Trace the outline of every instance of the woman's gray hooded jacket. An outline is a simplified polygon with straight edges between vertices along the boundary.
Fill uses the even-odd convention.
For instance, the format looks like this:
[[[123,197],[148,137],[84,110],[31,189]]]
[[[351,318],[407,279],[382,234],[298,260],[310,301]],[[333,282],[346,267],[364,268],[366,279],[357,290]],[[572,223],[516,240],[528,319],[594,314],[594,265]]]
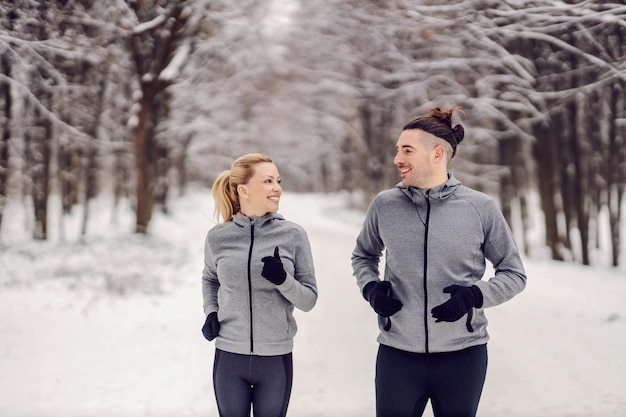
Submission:
[[[429,191],[398,184],[395,188],[379,193],[372,202],[367,213],[352,256],[353,271],[362,292],[367,283],[380,280],[379,261],[384,250],[385,256],[384,280],[391,282],[393,296],[403,303],[402,309],[390,318],[392,327],[387,331],[383,329],[384,321],[381,317],[379,343],[407,351],[420,353],[457,351],[468,347],[486,343],[489,339],[484,309],[503,303],[523,290],[527,281],[521,258],[509,226],[492,198],[462,185],[450,173],[447,183]],[[465,286],[477,285],[483,294],[483,304],[456,322],[436,322],[429,310],[451,298],[443,289],[453,284]],[[485,258],[493,264],[495,276],[482,280],[486,268]]]
[[[279,213],[269,213],[262,217],[249,218],[238,212],[232,220],[215,226],[209,231],[206,238],[202,287],[205,316],[216,311],[221,328],[216,341],[216,348],[233,353],[269,356],[291,353],[297,328],[293,314],[294,306],[304,311],[310,311],[317,301],[317,290],[312,255],[307,235],[302,227],[284,219]],[[285,282],[278,286],[262,277],[263,257],[273,256],[276,246],[287,275]]]

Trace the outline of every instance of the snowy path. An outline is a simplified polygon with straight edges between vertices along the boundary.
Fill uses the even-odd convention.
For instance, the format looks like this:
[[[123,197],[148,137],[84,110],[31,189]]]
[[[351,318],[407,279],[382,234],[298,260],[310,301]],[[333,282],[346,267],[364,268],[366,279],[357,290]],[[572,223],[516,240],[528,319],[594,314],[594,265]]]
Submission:
[[[88,286],[63,281],[28,277],[59,265],[42,265],[37,255],[17,269],[0,255],[0,279],[0,354],[0,417],[186,417],[217,416],[211,382],[213,346],[201,338],[201,300],[199,276],[204,235],[210,224],[209,195],[191,195],[175,205],[175,217],[156,217],[153,234],[183,248],[188,257],[181,265],[172,266],[180,277],[170,293],[149,295],[133,292],[123,296],[97,291]],[[621,357],[626,349],[626,275],[618,271],[536,261],[526,263],[530,282],[525,292],[511,302],[488,311],[492,339],[489,346],[490,364],[479,417],[622,417],[626,415],[626,391],[623,387],[626,363]],[[317,307],[309,313],[296,313],[300,330],[295,342],[295,379],[289,415],[293,417],[374,417],[373,381],[377,331],[374,314],[359,294],[351,274],[349,258],[360,223],[359,216],[340,209],[341,201],[319,196],[286,194],[281,205],[283,215],[305,226],[311,240],[316,263],[320,297]],[[120,273],[145,259],[129,250],[127,263],[117,266]],[[150,256],[167,258],[167,245]],[[8,270],[21,276],[8,278],[1,273]],[[96,273],[101,266],[95,265],[84,274]],[[26,283],[8,285],[7,281]]]

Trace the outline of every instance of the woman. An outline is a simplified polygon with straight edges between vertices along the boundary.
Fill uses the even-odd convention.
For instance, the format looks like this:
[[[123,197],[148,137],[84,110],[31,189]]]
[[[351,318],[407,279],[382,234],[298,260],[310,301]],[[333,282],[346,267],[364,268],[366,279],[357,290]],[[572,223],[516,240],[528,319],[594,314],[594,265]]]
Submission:
[[[292,358],[293,338],[297,329],[293,314],[294,306],[304,311],[312,310],[317,300],[317,290],[310,244],[302,227],[286,220],[277,212],[282,191],[278,169],[268,156],[260,154],[247,154],[235,160],[229,170],[220,174],[214,183],[212,191],[216,206],[216,215],[225,221],[208,231],[205,245],[205,261],[202,280],[202,288],[206,321],[201,331],[207,340],[216,340],[213,379],[217,406],[221,417],[249,417],[252,405],[255,417],[270,417],[285,416],[290,398],[292,382]]]

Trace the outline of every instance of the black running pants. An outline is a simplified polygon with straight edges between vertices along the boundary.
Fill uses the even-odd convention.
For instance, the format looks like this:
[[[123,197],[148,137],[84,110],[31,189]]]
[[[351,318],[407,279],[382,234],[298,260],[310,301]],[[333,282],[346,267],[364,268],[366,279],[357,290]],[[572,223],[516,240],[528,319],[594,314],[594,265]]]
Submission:
[[[273,356],[260,356],[235,354],[216,349],[215,354],[213,374],[214,389],[220,417],[250,417],[251,407],[254,417],[282,417],[286,416],[293,380],[293,369],[292,354]]]
[[[475,417],[486,376],[487,362],[487,345],[481,345],[454,352],[420,354],[403,351],[380,344],[376,366],[376,417],[421,417],[430,398],[435,417]]]

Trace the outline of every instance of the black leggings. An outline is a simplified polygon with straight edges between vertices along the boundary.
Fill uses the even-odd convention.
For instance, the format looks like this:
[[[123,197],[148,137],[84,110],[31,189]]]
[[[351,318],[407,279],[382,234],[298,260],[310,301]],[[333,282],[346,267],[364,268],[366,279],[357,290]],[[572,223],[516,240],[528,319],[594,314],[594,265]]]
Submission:
[[[475,417],[485,379],[487,366],[487,345],[476,346],[455,352],[420,354],[403,351],[380,344],[377,358],[376,371],[376,417],[421,417],[430,398],[435,417]]]
[[[214,362],[213,379],[215,394],[220,417],[250,417],[251,405],[254,411],[254,417],[282,417],[286,416],[292,386],[293,374],[292,353],[276,356],[261,356],[234,354],[216,349]]]

